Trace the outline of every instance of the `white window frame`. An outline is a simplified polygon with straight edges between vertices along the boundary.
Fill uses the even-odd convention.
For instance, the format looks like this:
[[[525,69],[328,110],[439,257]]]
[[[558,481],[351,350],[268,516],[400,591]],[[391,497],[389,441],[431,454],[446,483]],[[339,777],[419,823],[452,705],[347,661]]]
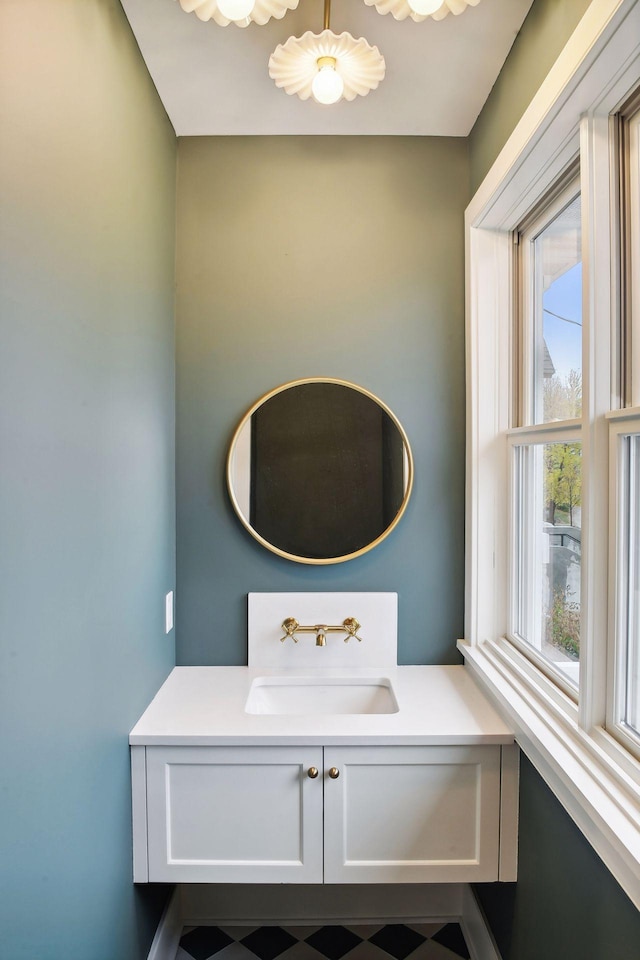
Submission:
[[[617,318],[619,307],[615,237],[617,157],[612,147],[612,116],[640,80],[640,4],[635,0],[593,0],[466,211],[467,412],[467,479],[465,640],[458,644],[468,667],[510,718],[520,745],[634,903],[640,908],[640,762],[608,728],[608,675],[614,655],[608,647],[609,610],[609,425],[620,398]],[[513,233],[579,155],[583,242],[583,405],[581,428],[584,464],[582,519],[582,617],[580,694],[578,701],[508,638],[510,593],[510,527],[508,513],[511,445],[517,432],[512,430]]]

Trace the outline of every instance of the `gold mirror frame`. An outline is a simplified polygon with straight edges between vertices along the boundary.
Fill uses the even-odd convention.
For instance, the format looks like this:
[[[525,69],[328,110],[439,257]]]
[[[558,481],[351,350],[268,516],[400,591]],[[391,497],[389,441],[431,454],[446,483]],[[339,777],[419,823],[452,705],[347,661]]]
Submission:
[[[391,409],[378,397],[367,389],[348,381],[336,378],[316,377],[289,381],[271,390],[262,396],[253,404],[240,421],[231,439],[226,465],[226,480],[230,499],[235,512],[242,524],[255,540],[271,552],[291,561],[313,565],[337,564],[354,559],[372,550],[391,534],[404,514],[412,491],[414,471],[413,456],[407,435],[400,422]],[[337,557],[321,558],[311,558],[293,554],[279,548],[261,536],[245,517],[238,502],[234,489],[232,470],[237,441],[242,431],[256,411],[271,398],[294,387],[314,383],[332,384],[352,389],[364,395],[376,403],[387,415],[396,427],[401,437],[406,458],[407,474],[403,500],[394,519],[380,535],[368,544],[354,552]]]

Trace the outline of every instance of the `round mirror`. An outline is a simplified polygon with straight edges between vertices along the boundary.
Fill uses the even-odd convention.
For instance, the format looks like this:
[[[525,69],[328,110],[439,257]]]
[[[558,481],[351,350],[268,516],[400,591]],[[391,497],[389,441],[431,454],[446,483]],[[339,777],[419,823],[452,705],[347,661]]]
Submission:
[[[370,392],[354,384],[334,379],[315,378],[290,382],[271,391],[255,403],[241,421],[232,439],[227,464],[227,481],[232,504],[244,526],[264,546],[283,557],[303,563],[324,564],[347,561],[373,548],[393,530],[406,508],[412,487],[413,465],[410,447],[404,430],[390,409]]]

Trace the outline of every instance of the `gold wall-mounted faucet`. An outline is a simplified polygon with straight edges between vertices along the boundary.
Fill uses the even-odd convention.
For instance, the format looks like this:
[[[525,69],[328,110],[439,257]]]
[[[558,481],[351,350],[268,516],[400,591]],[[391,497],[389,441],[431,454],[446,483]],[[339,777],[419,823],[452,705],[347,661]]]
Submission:
[[[285,635],[280,638],[280,642],[284,642],[289,636],[296,644],[298,641],[297,633],[316,633],[316,646],[326,646],[326,634],[334,632],[345,633],[344,642],[347,643],[352,636],[360,642],[363,640],[357,633],[361,625],[355,618],[351,617],[346,618],[341,625],[324,625],[320,624],[312,625],[300,625],[295,618],[289,617],[282,622],[282,627],[285,631]]]

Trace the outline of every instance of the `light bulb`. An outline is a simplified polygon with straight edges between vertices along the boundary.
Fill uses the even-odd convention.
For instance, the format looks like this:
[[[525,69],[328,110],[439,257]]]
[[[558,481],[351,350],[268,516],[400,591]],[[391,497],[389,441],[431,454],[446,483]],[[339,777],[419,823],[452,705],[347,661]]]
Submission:
[[[220,13],[230,21],[238,21],[246,19],[250,15],[254,8],[255,4],[255,0],[217,0],[217,5]]]
[[[327,105],[335,103],[341,99],[344,89],[344,83],[342,78],[335,69],[336,65],[336,60],[332,57],[320,57],[317,62],[319,69],[312,83],[312,93],[315,100],[319,103]]]
[[[434,13],[442,7],[444,0],[407,0],[408,4],[412,11],[419,15],[424,16],[430,15]]]

